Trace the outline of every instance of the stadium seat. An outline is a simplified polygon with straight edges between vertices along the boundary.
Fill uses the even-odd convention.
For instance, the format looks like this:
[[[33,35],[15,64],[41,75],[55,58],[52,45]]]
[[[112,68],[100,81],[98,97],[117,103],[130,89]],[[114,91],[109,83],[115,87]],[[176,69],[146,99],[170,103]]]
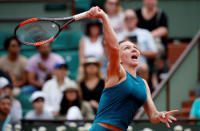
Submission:
[[[17,96],[16,100],[17,98],[20,102],[22,106],[23,112],[23,116],[28,112],[33,109],[32,104],[30,101],[31,94],[19,94],[21,95]]]
[[[75,3],[76,7],[76,13],[79,13],[89,10],[89,9],[91,5],[91,0],[78,0],[74,1],[77,3]]]
[[[78,70],[77,72],[79,64],[78,51],[60,51],[56,53],[61,54],[59,55],[63,56],[64,59],[68,65],[69,69],[69,77],[75,80],[78,74]]]
[[[37,53],[37,51],[35,50],[30,50],[32,51],[26,50],[28,51],[21,51],[21,53],[20,54],[28,58],[29,58]]]
[[[7,54],[7,51],[3,50],[1,51],[0,52],[0,57],[1,57]]]
[[[7,32],[0,32],[0,50],[4,50],[4,43],[7,38],[11,36],[12,36],[12,34]]]
[[[56,39],[56,40],[52,42],[52,50],[67,50],[78,49],[79,41],[80,40],[83,33],[82,32],[68,31],[70,32],[66,31],[62,31],[64,32],[60,32],[62,33],[60,34],[59,35]]]

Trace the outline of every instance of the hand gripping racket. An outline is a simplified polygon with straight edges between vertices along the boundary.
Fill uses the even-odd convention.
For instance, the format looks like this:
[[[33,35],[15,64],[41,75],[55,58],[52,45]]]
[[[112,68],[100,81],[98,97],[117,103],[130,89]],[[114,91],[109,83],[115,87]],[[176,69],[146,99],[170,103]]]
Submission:
[[[60,18],[32,18],[24,21],[19,24],[15,29],[15,34],[18,40],[22,43],[26,45],[33,46],[39,46],[50,43],[52,41],[57,37],[62,30],[66,28],[73,22],[87,17],[87,11],[73,16]],[[57,22],[62,21],[66,22],[62,25],[62,26]]]

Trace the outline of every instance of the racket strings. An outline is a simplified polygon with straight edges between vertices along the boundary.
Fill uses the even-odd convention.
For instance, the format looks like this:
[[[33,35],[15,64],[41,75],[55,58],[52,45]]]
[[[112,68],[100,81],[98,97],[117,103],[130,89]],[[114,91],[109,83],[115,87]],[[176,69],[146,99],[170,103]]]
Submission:
[[[24,43],[36,43],[44,41],[46,41],[51,38],[55,36],[56,36],[59,31],[59,26],[53,22],[49,21],[37,21],[35,22],[31,22],[26,24],[22,26],[17,30],[16,34],[19,40],[23,42]]]

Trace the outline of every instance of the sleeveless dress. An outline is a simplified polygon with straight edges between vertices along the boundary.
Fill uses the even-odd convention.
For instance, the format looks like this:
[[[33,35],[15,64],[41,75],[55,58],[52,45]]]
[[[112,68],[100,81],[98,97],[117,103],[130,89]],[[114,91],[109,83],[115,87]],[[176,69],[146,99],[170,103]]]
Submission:
[[[137,111],[146,101],[147,100],[147,96],[145,84],[143,80],[137,75],[137,77],[136,78],[131,75],[127,72],[126,73],[126,80],[112,87],[108,88],[104,88],[100,101],[98,110],[93,124],[90,130],[88,131],[101,131],[103,130],[107,131],[111,131],[110,130],[100,126],[96,123],[105,123],[113,125],[123,130],[124,131],[126,131],[134,116]]]

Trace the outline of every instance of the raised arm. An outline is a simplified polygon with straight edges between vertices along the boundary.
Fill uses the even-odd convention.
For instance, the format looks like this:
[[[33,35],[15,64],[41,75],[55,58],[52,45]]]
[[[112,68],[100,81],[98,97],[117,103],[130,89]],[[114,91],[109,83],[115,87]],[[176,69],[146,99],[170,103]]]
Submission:
[[[143,105],[144,109],[148,116],[150,121],[153,123],[157,123],[161,122],[165,124],[166,124],[166,125],[169,129],[170,127],[169,123],[172,123],[172,121],[176,121],[176,118],[170,115],[179,111],[177,110],[167,111],[159,112],[156,108],[154,103],[151,97],[151,95],[149,87],[146,81],[144,80],[146,86],[147,96],[147,101],[144,105],[144,107]]]
[[[108,53],[109,64],[108,65],[108,77],[110,77],[115,76],[120,77],[121,71],[120,64],[119,49],[119,45],[117,39],[117,37],[113,29],[108,17],[106,13],[98,7],[94,7],[92,8],[91,8],[88,14],[88,17],[91,18],[100,18],[103,22],[105,36],[105,40],[106,46]]]

